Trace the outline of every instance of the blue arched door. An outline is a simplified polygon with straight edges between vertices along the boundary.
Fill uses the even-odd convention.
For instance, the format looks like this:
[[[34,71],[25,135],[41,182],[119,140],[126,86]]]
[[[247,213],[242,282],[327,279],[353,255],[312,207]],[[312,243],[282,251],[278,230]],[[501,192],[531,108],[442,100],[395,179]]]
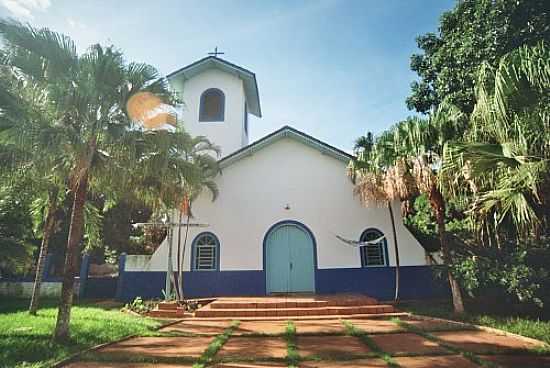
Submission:
[[[314,275],[314,245],[312,237],[308,231],[298,224],[292,223],[283,223],[273,228],[268,234],[266,238],[266,287],[268,293],[285,292],[315,292]]]

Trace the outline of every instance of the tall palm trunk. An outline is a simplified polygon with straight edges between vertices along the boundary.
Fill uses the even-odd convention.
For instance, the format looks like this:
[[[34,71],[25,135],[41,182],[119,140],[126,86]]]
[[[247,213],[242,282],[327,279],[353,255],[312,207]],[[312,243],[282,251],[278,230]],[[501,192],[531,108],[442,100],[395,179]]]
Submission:
[[[395,256],[396,260],[395,277],[395,289],[394,302],[397,304],[399,301],[399,295],[400,273],[400,264],[398,244],[396,229],[395,224],[395,219],[391,201],[387,202],[392,227],[393,239]]]
[[[39,303],[41,285],[43,276],[45,263],[48,251],[49,241],[55,229],[55,216],[57,209],[57,200],[58,188],[49,190],[48,195],[48,204],[46,217],[43,229],[43,236],[37,263],[35,279],[29,310],[29,314],[35,315],[38,309]]]
[[[168,216],[168,224],[169,224],[167,237],[168,249],[168,257],[167,272],[166,281],[165,300],[168,301],[170,300],[172,293],[172,285],[175,285],[174,275],[173,268],[173,251],[172,247],[173,237],[173,230],[172,221],[170,216]]]
[[[177,299],[180,303],[183,299],[183,285],[182,287],[183,279],[182,263],[181,246],[181,237],[182,233],[181,228],[181,224],[183,219],[183,215],[181,210],[179,212],[178,227],[178,231],[177,254],[177,271],[178,275],[177,286]]]
[[[190,216],[188,212],[186,222],[186,228],[183,246],[182,259],[182,268],[183,268],[185,257],[186,247],[188,239],[189,230],[190,224]],[[184,299],[183,286],[183,273],[182,271],[181,279],[179,280],[181,283],[181,287],[182,299]]]
[[[454,312],[460,314],[464,313],[464,308],[461,290],[459,284],[452,274],[451,269],[450,271],[451,258],[446,239],[445,220],[445,202],[442,194],[435,184],[430,187],[429,198],[430,204],[435,215],[438,228],[438,232],[440,240],[440,243],[444,261],[448,268],[448,276],[452,295],[452,299],[454,308]]]
[[[84,224],[84,212],[87,194],[88,184],[88,168],[86,167],[81,171],[76,171],[80,176],[76,181],[73,191],[74,193],[74,200],[72,210],[70,227],[66,252],[60,304],[59,305],[56,326],[53,338],[57,341],[65,341],[69,339],[70,335],[69,327],[71,307],[73,300],[74,278],[77,272],[77,263],[81,240],[82,240]]]

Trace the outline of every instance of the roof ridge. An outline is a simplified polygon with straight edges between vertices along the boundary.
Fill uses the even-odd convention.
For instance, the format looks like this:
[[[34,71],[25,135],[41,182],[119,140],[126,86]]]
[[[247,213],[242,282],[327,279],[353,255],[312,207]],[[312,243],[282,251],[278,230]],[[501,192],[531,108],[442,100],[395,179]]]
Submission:
[[[219,160],[220,165],[223,166],[226,162],[228,167],[232,162],[237,161],[242,157],[247,155],[247,151],[250,151],[259,146],[259,149],[263,148],[262,144],[268,145],[272,139],[276,138],[280,134],[286,131],[290,132],[306,140],[311,142],[315,149],[323,148],[333,153],[332,156],[338,159],[342,159],[350,160],[354,158],[354,156],[340,149],[318,139],[293,127],[289,125],[285,125],[280,128],[265,136],[235,151]]]

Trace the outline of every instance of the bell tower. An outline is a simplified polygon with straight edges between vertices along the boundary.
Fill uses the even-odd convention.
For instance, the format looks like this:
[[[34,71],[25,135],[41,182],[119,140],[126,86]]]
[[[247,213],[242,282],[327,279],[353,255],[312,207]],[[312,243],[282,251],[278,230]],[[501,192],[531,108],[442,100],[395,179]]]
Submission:
[[[183,101],[183,109],[182,113],[184,129],[193,136],[204,136],[221,148],[221,157],[224,157],[249,144],[249,138],[248,113],[261,118],[261,110],[258,89],[255,74],[243,68],[218,57],[219,53],[216,48],[215,52],[208,56],[176,71],[167,76],[168,81]]]

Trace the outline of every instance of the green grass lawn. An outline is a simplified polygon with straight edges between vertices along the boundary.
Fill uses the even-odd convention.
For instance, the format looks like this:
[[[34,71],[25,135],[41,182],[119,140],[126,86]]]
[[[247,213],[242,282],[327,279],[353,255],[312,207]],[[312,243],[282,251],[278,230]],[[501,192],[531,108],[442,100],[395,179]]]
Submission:
[[[71,315],[71,340],[66,346],[52,342],[51,338],[55,323],[57,311],[55,301],[44,301],[44,308],[39,311],[37,316],[30,316],[27,311],[29,300],[5,300],[3,297],[0,301],[0,367],[34,368],[51,366],[54,362],[62,359],[74,353],[89,347],[121,338],[128,335],[148,333],[160,325],[160,322],[147,318],[138,317],[123,313],[116,309],[106,309],[92,303],[82,303],[73,307]]]
[[[427,302],[419,303],[404,303],[397,307],[401,310],[423,315],[431,316],[455,320],[500,329],[509,332],[537,339],[550,344],[550,321],[517,316],[504,316],[487,313],[466,313],[462,316],[458,316],[453,313],[450,303]]]

